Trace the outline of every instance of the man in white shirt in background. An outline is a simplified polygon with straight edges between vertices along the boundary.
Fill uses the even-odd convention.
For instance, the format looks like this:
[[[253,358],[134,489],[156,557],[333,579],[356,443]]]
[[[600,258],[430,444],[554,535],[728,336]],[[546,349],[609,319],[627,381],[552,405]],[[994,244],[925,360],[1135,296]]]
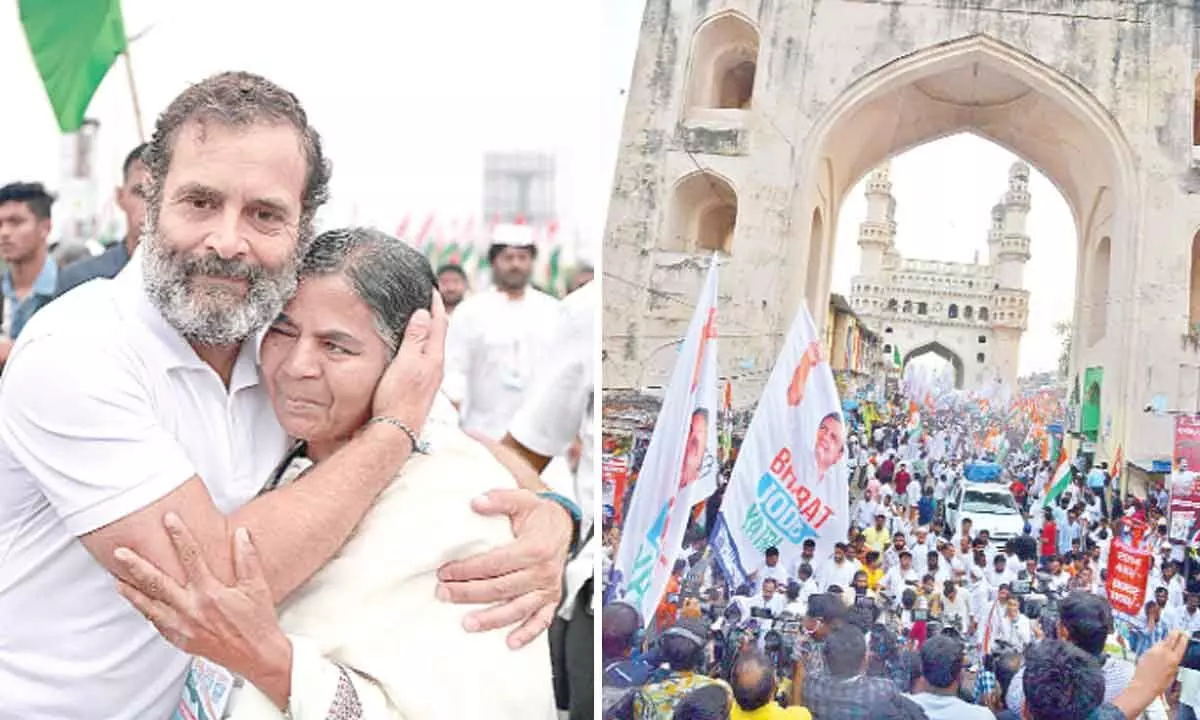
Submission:
[[[834,552],[833,559],[825,565],[823,574],[817,584],[822,592],[826,592],[831,585],[835,585],[844,590],[851,585],[854,574],[862,568],[858,562],[847,557],[847,546],[843,543],[836,543]]]
[[[928,527],[922,526],[915,529],[915,539],[909,548],[913,555],[913,567],[922,576],[928,572],[928,553],[932,550],[936,550],[936,545],[929,537]]]
[[[769,547],[765,552],[765,565],[756,574],[756,591],[761,592],[763,584],[768,578],[775,581],[777,589],[782,590],[786,587],[790,578],[783,566],[779,564],[780,552],[776,547]]]
[[[553,354],[549,356],[512,422],[502,444],[518,452],[541,473],[553,457],[562,455],[578,437],[583,445],[572,488],[555,488],[559,493],[570,496],[581,510],[579,534],[583,548],[569,561],[564,574],[564,600],[550,629],[551,652],[555,677],[555,692],[560,714],[572,720],[590,720],[593,716],[593,687],[594,563],[599,544],[593,529],[596,489],[594,453],[595,409],[595,327],[600,305],[600,289],[595,283],[588,283],[554,306],[560,316],[552,327]]]
[[[496,440],[501,439],[529,390],[539,376],[539,364],[559,351],[551,345],[552,333],[559,322],[559,301],[529,285],[537,252],[531,227],[516,225],[497,226],[489,252],[494,288],[477,292],[463,300],[452,315],[446,343],[444,391],[459,410],[463,429]]]

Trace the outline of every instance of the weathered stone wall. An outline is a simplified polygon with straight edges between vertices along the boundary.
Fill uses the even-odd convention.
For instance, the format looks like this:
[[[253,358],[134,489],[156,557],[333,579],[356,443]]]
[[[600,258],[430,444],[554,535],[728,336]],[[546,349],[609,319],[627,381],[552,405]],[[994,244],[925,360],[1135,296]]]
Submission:
[[[1105,366],[1102,457],[1123,442],[1127,458],[1158,456],[1170,450],[1170,421],[1141,413],[1151,395],[1166,394],[1172,407],[1196,406],[1198,354],[1179,342],[1186,324],[1192,237],[1200,225],[1200,175],[1192,167],[1192,114],[1196,15],[1191,3],[1050,0],[873,2],[842,0],[650,0],[645,15],[613,193],[605,253],[605,385],[612,388],[664,384],[708,260],[702,254],[659,252],[672,186],[684,175],[705,168],[728,180],[738,195],[737,230],[721,276],[721,373],[749,378],[735,385],[735,405],[753,404],[800,300],[822,308],[828,296],[832,240],[844,194],[867,170],[893,154],[955,131],[972,130],[1017,152],[1057,182],[1071,206],[1079,229],[1078,284],[1091,285],[1089,254],[1102,237],[1111,237],[1111,273],[1105,298],[1106,333],[1094,344],[1076,341],[1072,367]],[[705,19],[730,10],[740,12],[758,28],[760,53],[752,108],[686,118],[684,103],[693,34]],[[980,58],[990,75],[981,90],[1000,93],[1008,76],[1032,92],[989,107],[972,107],[965,97],[971,69]],[[923,89],[926,56],[937,88],[957,93],[953,102],[935,103]],[[956,69],[948,56],[976,36],[988,40]],[[1076,310],[1077,329],[1096,308],[1081,303]],[[811,239],[815,214],[823,236]]]

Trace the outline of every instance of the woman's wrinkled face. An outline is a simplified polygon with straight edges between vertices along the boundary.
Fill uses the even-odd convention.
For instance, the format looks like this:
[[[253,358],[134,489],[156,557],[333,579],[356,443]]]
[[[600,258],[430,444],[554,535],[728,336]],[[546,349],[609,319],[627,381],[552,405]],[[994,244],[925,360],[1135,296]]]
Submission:
[[[370,418],[374,390],[389,360],[389,352],[377,329],[370,310],[341,274],[304,278],[293,297],[267,332],[261,347],[261,365],[276,414],[282,426],[293,437],[307,440],[312,444],[345,440]]]

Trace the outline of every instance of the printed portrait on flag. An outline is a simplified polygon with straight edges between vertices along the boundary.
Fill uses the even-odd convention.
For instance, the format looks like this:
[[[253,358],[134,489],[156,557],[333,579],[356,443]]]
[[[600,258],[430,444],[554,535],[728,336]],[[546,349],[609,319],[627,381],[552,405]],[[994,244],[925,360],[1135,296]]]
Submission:
[[[716,414],[718,407],[716,307],[717,303],[717,263],[714,257],[678,357],[629,503],[612,578],[616,596],[639,609],[643,623],[650,624],[667,587],[693,508],[716,491]]]
[[[787,388],[787,401],[791,418],[791,426],[796,433],[793,437],[791,445],[793,457],[797,457],[797,449],[806,447],[810,448],[815,467],[814,482],[821,483],[831,471],[836,471],[836,465],[842,459],[845,448],[845,430],[841,410],[828,413],[818,423],[814,433],[810,433],[808,418],[804,412],[803,403],[805,392],[812,370],[824,361],[819,344],[814,342],[808,346],[792,374],[792,379]]]
[[[772,546],[780,551],[780,562],[791,574],[801,555],[804,540],[815,539],[819,556],[831,555],[834,544],[846,539],[848,504],[844,420],[839,396],[830,367],[823,354],[810,316],[803,306],[792,326],[753,416],[710,538],[714,553],[734,587],[744,584],[765,564],[765,551]]]

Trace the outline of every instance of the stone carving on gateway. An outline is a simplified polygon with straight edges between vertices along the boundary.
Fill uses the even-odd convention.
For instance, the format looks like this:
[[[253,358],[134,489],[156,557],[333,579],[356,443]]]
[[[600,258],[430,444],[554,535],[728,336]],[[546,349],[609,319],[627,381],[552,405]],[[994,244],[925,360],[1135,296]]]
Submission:
[[[903,258],[896,248],[895,200],[887,162],[873,172],[866,183],[867,216],[860,226],[858,242],[862,252],[859,273],[851,281],[851,304],[854,311],[883,338],[885,356],[897,348],[905,364],[914,357],[933,352],[952,363],[956,388],[977,389],[1000,380],[1015,388],[1021,338],[1027,326],[1029,293],[1023,287],[1024,266],[1030,258],[1030,243],[1025,224],[1030,207],[1029,166],[1019,161],[1009,170],[1008,191],[993,209],[988,237],[988,263],[963,263]]]

